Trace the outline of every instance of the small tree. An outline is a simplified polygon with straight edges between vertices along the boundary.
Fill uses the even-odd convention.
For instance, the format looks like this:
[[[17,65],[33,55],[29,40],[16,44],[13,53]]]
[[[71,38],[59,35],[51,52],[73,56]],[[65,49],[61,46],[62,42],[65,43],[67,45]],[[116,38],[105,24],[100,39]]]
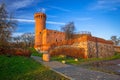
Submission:
[[[65,34],[67,40],[72,38],[75,30],[74,22],[70,22],[64,26],[61,27],[61,30],[66,33]]]
[[[26,47],[33,47],[34,45],[34,34],[32,33],[24,33],[21,37],[22,41],[25,43]]]
[[[114,43],[114,45],[119,45],[120,41],[120,38],[117,38],[117,36],[111,36],[111,39]]]
[[[16,48],[21,48],[22,47],[21,44],[22,46],[21,42],[22,44],[21,40],[21,36],[15,36],[17,37],[12,37],[13,41],[13,45],[14,43],[13,47]]]

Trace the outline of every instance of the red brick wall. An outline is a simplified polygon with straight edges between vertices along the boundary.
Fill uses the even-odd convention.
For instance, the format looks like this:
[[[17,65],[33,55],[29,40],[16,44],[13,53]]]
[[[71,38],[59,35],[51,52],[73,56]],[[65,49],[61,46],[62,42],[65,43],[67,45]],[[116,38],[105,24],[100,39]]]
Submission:
[[[43,37],[42,41],[43,39],[43,44],[49,44],[59,42],[61,42],[65,40],[65,34],[62,32],[54,30],[44,30],[43,33]]]
[[[120,52],[120,46],[114,46],[114,51],[116,52]]]

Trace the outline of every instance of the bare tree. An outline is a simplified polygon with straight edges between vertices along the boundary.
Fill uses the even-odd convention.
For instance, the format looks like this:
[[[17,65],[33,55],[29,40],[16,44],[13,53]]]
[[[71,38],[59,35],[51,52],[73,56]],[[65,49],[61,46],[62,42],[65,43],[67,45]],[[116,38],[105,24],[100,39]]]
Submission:
[[[21,48],[22,47],[21,40],[21,36],[15,36],[17,37],[12,37],[13,40],[12,41],[13,45],[14,43],[13,47],[16,48]]]
[[[26,47],[33,47],[34,45],[34,34],[32,33],[24,33],[21,37],[22,41],[25,43]]]
[[[64,26],[61,27],[61,29],[64,33],[65,31],[66,38],[67,40],[72,38],[75,30],[74,22],[70,22]]]
[[[25,33],[20,36],[16,36],[12,38],[14,40],[12,41],[14,44],[15,49],[16,48],[20,48],[27,49],[29,47],[33,47],[34,45],[34,33]]]
[[[7,45],[11,37],[11,33],[15,30],[16,25],[16,21],[13,21],[13,15],[8,13],[6,9],[6,7],[4,3],[1,3],[0,6],[0,47],[4,46],[2,45],[6,45],[9,46]]]
[[[120,38],[119,38],[116,36],[111,36],[111,39],[114,43],[114,45],[119,45],[120,43]]]

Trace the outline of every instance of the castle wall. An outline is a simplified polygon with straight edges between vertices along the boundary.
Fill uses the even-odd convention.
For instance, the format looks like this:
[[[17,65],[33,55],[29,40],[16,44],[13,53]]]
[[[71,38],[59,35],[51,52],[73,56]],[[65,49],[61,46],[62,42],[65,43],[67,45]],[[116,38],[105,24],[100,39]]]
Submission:
[[[49,44],[57,42],[63,42],[61,41],[65,40],[65,34],[62,32],[54,30],[44,30],[43,33],[43,41],[42,39],[44,45],[45,44]]]
[[[63,39],[63,41],[57,42],[54,40],[56,42],[53,42],[53,43],[49,45],[49,50],[50,48],[55,49],[53,48],[57,47],[71,46],[74,47],[83,48],[84,50],[84,54],[85,58],[97,57],[101,58],[110,56],[114,55],[114,50],[113,43],[111,41],[107,41],[103,39],[95,37],[84,35],[85,36],[81,36],[81,37],[76,39],[66,40]],[[48,47],[48,45],[46,49],[47,51]],[[49,41],[48,43],[50,43]]]
[[[83,48],[84,50],[84,58],[88,58],[88,44],[87,46],[88,42],[87,41],[84,41],[80,42],[75,42],[72,46],[80,48]]]
[[[50,30],[46,29],[46,15],[43,13],[35,13],[34,17],[35,19],[35,48],[40,50],[41,51],[49,51],[50,49],[54,49],[56,47],[69,46],[76,47],[84,49],[84,54],[85,58],[92,57],[105,57],[112,56],[114,54],[114,50],[120,52],[120,47],[115,47],[113,46],[113,42],[111,41],[105,40],[101,38],[91,36],[91,33],[90,35],[86,34],[83,35],[79,34],[75,34],[73,38],[69,40],[65,40],[65,33],[63,32],[58,31],[54,30]]]
[[[100,57],[98,58],[108,57],[114,55],[114,50],[113,45],[105,43],[97,42],[92,41],[88,41],[88,57],[91,57],[89,58],[94,57]]]
[[[114,51],[113,42],[111,41],[106,40],[101,38],[95,37],[94,37],[90,36],[92,37],[88,36],[88,57],[97,57],[101,58],[110,56],[114,55]]]
[[[57,43],[61,42],[65,40],[65,34],[64,33],[59,31],[53,30],[44,29],[42,32],[42,42],[41,51],[47,51],[53,47],[50,47],[54,45],[52,44],[56,44],[56,46],[58,46]]]
[[[94,37],[88,35],[84,35],[84,36],[79,37],[81,38],[75,39],[74,40],[74,44],[73,42],[72,46],[82,48],[84,48],[85,52],[84,53],[87,59],[88,56],[89,58],[93,57],[97,57],[101,58],[105,57],[112,56],[114,55],[114,51],[113,42],[112,41],[108,41],[100,38]]]
[[[116,52],[120,52],[120,46],[114,46],[114,51]]]

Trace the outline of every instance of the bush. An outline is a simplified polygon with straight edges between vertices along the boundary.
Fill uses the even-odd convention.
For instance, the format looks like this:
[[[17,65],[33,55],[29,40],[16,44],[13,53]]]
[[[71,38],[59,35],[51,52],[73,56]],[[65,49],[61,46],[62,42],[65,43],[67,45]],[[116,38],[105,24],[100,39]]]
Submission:
[[[20,56],[24,56],[29,57],[31,56],[31,54],[30,50],[26,49],[15,49],[15,51],[14,55]]]
[[[6,48],[0,48],[0,54],[2,55],[13,56],[11,55],[19,56],[23,56],[30,57],[31,55],[31,54],[30,50],[26,49],[18,48],[10,48],[12,49],[8,48],[4,49]]]
[[[71,47],[58,47],[60,48],[56,48],[54,49],[49,51],[50,55],[51,56],[55,56],[64,55],[75,58],[84,58],[85,57],[84,54],[84,49],[83,48]]]

